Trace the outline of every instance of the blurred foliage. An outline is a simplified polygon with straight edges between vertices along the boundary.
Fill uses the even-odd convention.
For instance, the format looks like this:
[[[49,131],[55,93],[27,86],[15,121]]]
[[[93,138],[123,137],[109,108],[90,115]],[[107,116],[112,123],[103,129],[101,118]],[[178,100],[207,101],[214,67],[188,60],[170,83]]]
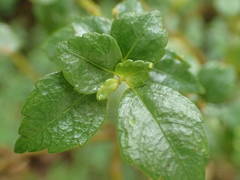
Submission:
[[[205,88],[206,92],[203,96],[207,102],[214,103],[219,103],[224,102],[229,99],[232,95],[234,91],[236,82],[236,74],[234,68],[230,67],[225,67],[218,63],[214,62],[210,62],[206,64],[205,64],[199,72],[198,76],[200,81]]]
[[[48,180],[57,179],[62,180],[69,179],[73,180],[77,179],[90,180],[97,179],[101,180],[114,179],[120,178],[130,180],[137,180],[146,179],[136,170],[115,159],[114,143],[111,132],[106,135],[102,132],[97,135],[95,141],[89,143],[86,147],[60,154],[50,155],[45,153],[18,155],[12,153],[13,144],[17,136],[17,129],[21,119],[20,110],[24,100],[33,87],[33,83],[44,74],[56,70],[56,68],[47,57],[42,48],[51,34],[80,17],[91,15],[102,15],[106,17],[112,17],[112,8],[120,1],[114,0],[0,0],[0,103],[1,107],[0,112],[0,179],[9,179],[26,180],[44,179]],[[197,76],[205,89],[205,94],[195,94],[187,95],[201,108],[206,125],[211,153],[207,176],[207,180],[240,180],[240,94],[239,90],[240,60],[240,0],[141,0],[145,9],[160,9],[169,32],[169,42],[168,49],[175,51],[191,65],[189,71]]]

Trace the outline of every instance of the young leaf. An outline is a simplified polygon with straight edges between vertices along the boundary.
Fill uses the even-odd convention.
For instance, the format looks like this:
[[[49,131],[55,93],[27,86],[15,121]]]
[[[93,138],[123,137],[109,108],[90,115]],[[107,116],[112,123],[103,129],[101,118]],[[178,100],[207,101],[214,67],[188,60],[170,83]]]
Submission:
[[[23,121],[19,130],[20,138],[16,141],[15,151],[19,153],[40,151],[47,148],[50,153],[61,152],[86,143],[89,138],[95,134],[104,119],[105,106],[103,103],[97,102],[95,96],[91,95],[81,95],[74,91],[72,87],[66,82],[61,73],[53,73],[38,81],[34,90],[28,99],[23,109],[22,113],[24,117]]]
[[[137,1],[139,0],[126,0],[122,2],[117,5],[113,10],[113,16],[118,17],[123,15],[124,14],[129,12],[142,13],[144,12],[143,8],[140,2]]]
[[[126,160],[132,164],[136,165],[148,175],[155,179],[162,178],[168,180],[204,180],[204,170],[208,153],[207,141],[203,127],[203,124],[200,113],[195,105],[189,100],[170,88],[156,84],[150,84],[140,88],[127,91],[123,96],[121,100],[118,113],[119,133],[120,143],[123,155]]]
[[[76,36],[81,36],[86,33],[92,32],[103,33],[110,33],[111,25],[111,21],[105,18],[101,17],[85,17],[74,21],[73,23],[63,28],[56,32],[51,36],[50,37],[44,45],[44,49],[51,60],[57,64],[58,62],[56,56],[57,58],[57,47],[58,43],[67,40]]]
[[[179,91],[183,93],[203,93],[204,89],[197,78],[189,71],[189,67],[188,63],[183,60],[173,52],[167,51],[163,58],[156,63],[153,70],[150,74],[151,79],[155,82],[161,83],[161,84],[172,88],[177,91]]]
[[[208,102],[215,103],[219,103],[223,102],[227,99],[230,98],[234,90],[234,88],[236,84],[236,74],[235,69],[230,66],[222,66],[221,64],[213,62],[212,62],[205,64],[198,74],[199,78],[200,81],[206,90],[206,92],[203,96]]]
[[[103,100],[107,99],[109,95],[113,93],[118,87],[120,83],[119,79],[112,78],[107,80],[103,83],[103,84],[99,89],[97,93],[97,99],[99,100]]]
[[[112,72],[116,64],[120,61],[122,57],[120,49],[117,44],[115,40],[110,35],[94,33],[87,33],[80,37],[76,37],[67,41],[60,46],[59,51],[61,51],[59,58],[61,61],[61,68],[67,81],[80,93],[87,94],[95,93],[104,81],[112,77],[111,71]]]
[[[162,21],[159,10],[146,13],[138,14],[132,13],[128,13],[113,21],[111,32],[112,36],[116,39],[121,49],[124,59],[141,60],[149,61],[151,62],[155,62],[161,58],[164,53],[164,49],[167,44],[167,34],[162,24]]]
[[[143,85],[149,77],[149,71],[153,68],[153,64],[149,62],[145,62],[140,60],[135,61],[129,60],[123,61],[125,62],[120,63],[116,66],[115,73],[119,76],[121,81],[125,81],[130,87],[138,87]]]

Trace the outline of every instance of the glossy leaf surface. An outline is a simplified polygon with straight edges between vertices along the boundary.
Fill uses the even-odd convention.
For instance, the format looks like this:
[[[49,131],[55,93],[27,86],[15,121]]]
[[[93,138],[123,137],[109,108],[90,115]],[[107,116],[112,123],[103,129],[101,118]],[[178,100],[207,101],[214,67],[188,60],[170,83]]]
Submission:
[[[153,12],[138,14],[132,13],[128,13],[113,21],[111,32],[111,34],[117,41],[121,49],[124,59],[140,60],[144,60],[152,62],[156,62],[158,60],[162,57],[164,53],[164,49],[167,44],[167,34],[164,28],[163,28],[161,16],[159,11],[151,11]]]
[[[148,175],[155,179],[163,178],[165,180],[204,180],[204,171],[208,150],[205,133],[203,127],[203,123],[201,119],[200,113],[194,104],[189,100],[170,88],[156,84],[152,84],[136,89],[133,91],[127,91],[124,95],[121,101],[118,113],[119,119],[119,135],[122,152],[125,159],[132,164],[137,166]]]
[[[44,49],[49,57],[52,61],[58,64],[57,56],[58,50],[57,52],[57,47],[60,42],[67,40],[76,36],[81,36],[86,33],[92,32],[103,33],[110,33],[111,25],[111,21],[105,18],[101,17],[85,17],[74,21],[74,22],[67,26],[54,33],[49,37],[44,46]]]
[[[149,73],[150,71],[153,67],[153,63],[141,61],[141,60],[134,61],[132,60],[127,60],[123,62],[118,64],[116,67],[115,71],[118,76],[119,76],[121,81],[125,81],[130,87],[136,87],[141,86],[145,84],[149,77]]]
[[[102,17],[90,16],[91,17],[87,17],[81,18],[73,23],[72,24],[76,36],[81,36],[86,33],[91,32],[96,32],[102,34],[102,33],[109,34],[111,29],[111,21],[107,19]]]
[[[168,51],[161,60],[158,61],[154,66],[154,70],[150,73],[151,79],[155,82],[161,83],[161,84],[172,88],[183,93],[202,93],[205,91],[204,90],[198,79],[189,71],[189,67],[190,67],[187,62],[186,62],[177,55],[175,53]]]
[[[33,91],[29,97],[22,111],[24,118],[19,131],[20,137],[16,142],[15,151],[19,153],[41,151],[39,150],[47,149],[51,153],[61,152],[86,143],[89,138],[94,135],[104,120],[105,108],[104,104],[97,102],[95,96],[81,95],[74,91],[72,87],[66,82],[61,73],[53,73],[38,81]]]
[[[117,44],[115,40],[110,35],[94,33],[87,33],[80,37],[76,37],[67,41],[60,46],[58,50],[62,52],[59,57],[61,61],[61,68],[67,81],[80,93],[88,94],[95,93],[104,81],[112,76],[112,72],[116,64],[120,61],[122,57],[120,49]]]

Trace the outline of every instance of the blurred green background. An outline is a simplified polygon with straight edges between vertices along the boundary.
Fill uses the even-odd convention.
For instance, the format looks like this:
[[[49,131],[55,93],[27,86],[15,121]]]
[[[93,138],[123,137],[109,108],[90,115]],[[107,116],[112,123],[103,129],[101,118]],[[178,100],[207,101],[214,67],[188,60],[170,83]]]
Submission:
[[[0,134],[0,180],[105,180],[111,179],[116,180],[142,180],[147,179],[142,173],[126,164],[120,159],[118,150],[116,146],[114,129],[111,124],[106,124],[103,129],[85,147],[58,154],[50,154],[43,152],[20,155],[13,153],[13,148],[21,118],[20,111],[25,99],[33,87],[34,82],[43,75],[57,70],[55,66],[51,63],[42,49],[44,43],[48,37],[60,28],[72,22],[74,18],[92,15],[112,18],[112,8],[120,1],[116,0],[0,0]],[[209,140],[210,156],[206,180],[240,180],[240,88],[239,84],[240,62],[240,0],[142,0],[145,10],[160,9],[162,13],[165,25],[169,33],[169,41],[168,48],[175,51],[191,65],[191,71],[198,76],[201,83],[206,88],[206,93],[202,95],[194,94],[185,94],[198,105],[203,114]]]

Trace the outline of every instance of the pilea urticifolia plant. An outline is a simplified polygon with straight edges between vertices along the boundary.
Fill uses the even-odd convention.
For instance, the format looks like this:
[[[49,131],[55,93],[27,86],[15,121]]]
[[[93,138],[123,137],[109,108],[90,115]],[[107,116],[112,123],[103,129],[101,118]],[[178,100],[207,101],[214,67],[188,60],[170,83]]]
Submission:
[[[205,180],[205,170],[208,154],[208,146],[200,111],[185,95],[191,93],[200,93],[204,91],[197,79],[189,70],[189,65],[176,54],[167,49],[168,35],[163,26],[161,15],[159,11],[145,12],[140,3],[134,0],[129,0],[121,3],[113,9],[114,19],[111,21],[102,17],[88,17],[77,19],[71,24],[52,35],[45,45],[45,49],[51,60],[58,65],[60,71],[48,75],[37,82],[22,111],[24,117],[19,132],[20,136],[16,143],[15,151],[19,153],[40,151],[46,149],[51,153],[62,152],[85,144],[99,129],[105,121],[112,121],[116,126],[118,137],[117,141],[121,150],[122,158],[144,172],[148,176],[153,179],[174,180]]]

